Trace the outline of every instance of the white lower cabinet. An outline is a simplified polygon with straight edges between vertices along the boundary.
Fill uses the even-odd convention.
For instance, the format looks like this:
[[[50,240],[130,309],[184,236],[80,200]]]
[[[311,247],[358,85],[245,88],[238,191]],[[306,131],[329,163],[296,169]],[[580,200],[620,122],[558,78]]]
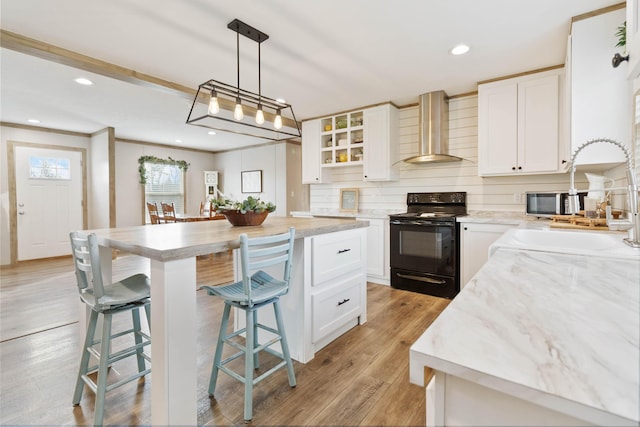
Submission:
[[[473,223],[469,222],[460,224],[461,232],[461,279],[460,284],[462,289],[488,260],[488,250],[491,244],[499,238],[505,231],[518,226],[513,225],[490,223]]]
[[[367,230],[367,245],[366,249],[367,259],[367,281],[374,283],[388,285],[390,284],[389,237],[389,220],[387,219],[360,217],[356,217],[357,220],[362,220],[367,221],[371,224]]]
[[[361,306],[362,274],[358,271],[356,274],[336,281],[331,285],[326,286],[322,290],[312,294],[312,309],[313,313],[312,322],[313,327],[312,334],[312,341],[315,343],[321,342],[324,338],[350,321],[357,319],[361,311]]]
[[[302,363],[312,360],[316,352],[356,325],[365,323],[367,314],[367,301],[366,297],[367,285],[366,267],[367,228],[358,228],[295,239],[294,254],[289,292],[281,298],[281,308],[289,347],[292,358]],[[259,322],[275,328],[275,318],[271,306],[258,310]],[[234,330],[242,329],[246,325],[244,311],[234,309]],[[235,280],[241,280],[238,250],[234,250]],[[269,332],[259,329],[259,342],[263,343],[275,336]],[[282,266],[275,266],[273,271],[266,269],[275,275],[282,275]],[[278,345],[274,345],[274,349],[279,351]]]

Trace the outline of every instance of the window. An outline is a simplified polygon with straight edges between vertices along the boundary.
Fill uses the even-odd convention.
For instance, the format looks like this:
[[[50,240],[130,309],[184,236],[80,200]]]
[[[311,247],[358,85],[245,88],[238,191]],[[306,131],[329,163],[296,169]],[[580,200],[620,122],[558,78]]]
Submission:
[[[29,156],[29,179],[67,180],[71,180],[70,167],[70,159],[62,158],[57,158],[34,156]]]
[[[174,203],[176,213],[184,213],[184,173],[182,169],[176,165],[159,163],[145,162],[144,166],[146,170],[145,197],[146,202],[157,204],[159,210],[161,210],[161,202],[170,203]],[[147,212],[147,221],[150,221]]]

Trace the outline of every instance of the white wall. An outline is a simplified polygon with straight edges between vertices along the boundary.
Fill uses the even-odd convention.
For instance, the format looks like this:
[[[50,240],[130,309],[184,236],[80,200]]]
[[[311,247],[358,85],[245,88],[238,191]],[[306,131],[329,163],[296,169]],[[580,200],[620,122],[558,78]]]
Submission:
[[[84,148],[88,150],[88,155],[90,155],[90,145],[88,137],[80,136],[76,136],[50,132],[46,132],[3,126],[0,129],[0,265],[10,264],[9,202],[8,174],[7,153],[7,141],[11,141],[24,143],[56,145],[80,148]]]
[[[464,159],[460,162],[441,163],[424,165],[414,165],[401,162],[394,166],[397,170],[398,179],[391,182],[362,182],[361,177],[361,167],[355,166],[332,169],[332,182],[328,184],[311,184],[310,189],[310,209],[338,209],[339,193],[340,188],[356,187],[360,189],[359,200],[359,210],[394,209],[401,211],[406,208],[406,193],[411,192],[428,192],[467,191],[467,210],[525,211],[525,200],[523,193],[527,191],[569,191],[569,174],[533,175],[526,175],[511,177],[481,177],[477,175],[478,112],[476,95],[451,99],[449,103],[449,153]],[[399,113],[400,127],[400,139],[394,142],[394,149],[399,151],[399,158],[403,159],[418,154],[418,106],[402,108]],[[580,188],[586,188],[584,176],[576,176],[577,182],[581,184]]]
[[[220,189],[229,200],[243,200],[249,196],[258,197],[264,201],[276,204],[275,215],[286,216],[291,209],[291,199],[295,198],[296,206],[303,206],[308,209],[306,187],[301,184],[301,153],[299,145],[283,142],[256,147],[215,154],[215,169],[220,172],[219,179]],[[241,193],[241,171],[262,170],[262,193]]]
[[[147,155],[163,158],[170,157],[175,160],[184,160],[190,164],[185,176],[186,196],[185,213],[198,214],[200,201],[204,201],[205,191],[203,170],[216,170],[214,166],[214,154],[205,152],[189,150],[183,150],[176,148],[126,142],[116,140],[115,148],[116,180],[116,211],[117,227],[142,225],[144,208],[143,185],[139,183],[138,162],[139,157]]]
[[[88,186],[87,190],[88,204],[88,229],[109,228],[110,222],[109,176],[109,132],[106,128],[104,131],[91,136],[90,143],[91,150],[88,159]]]

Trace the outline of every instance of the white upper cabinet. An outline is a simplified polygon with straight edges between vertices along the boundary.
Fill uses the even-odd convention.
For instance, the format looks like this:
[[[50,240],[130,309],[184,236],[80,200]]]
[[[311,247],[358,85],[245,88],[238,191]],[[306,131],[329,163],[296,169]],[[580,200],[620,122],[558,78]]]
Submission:
[[[479,85],[479,106],[478,175],[483,176],[498,176],[502,175],[556,173],[565,171],[568,158],[568,151],[565,136],[562,131],[562,84],[564,74],[562,68]]]
[[[629,147],[632,135],[632,96],[631,83],[627,78],[629,64],[623,61],[616,69],[612,65],[612,58],[616,52],[622,52],[621,48],[616,47],[617,41],[615,34],[617,29],[626,19],[625,9],[619,9],[573,22],[571,33],[571,65],[570,69],[571,89],[571,144],[572,152],[587,141],[599,138],[613,139]],[[576,160],[577,165],[615,163],[624,161],[624,156],[618,148],[609,144],[594,144],[580,153]]]
[[[640,0],[626,0],[626,53],[621,52],[622,55],[629,54],[628,77],[629,80],[633,80],[640,76],[640,4]]]
[[[396,158],[395,154],[398,150],[392,150],[392,145],[397,142],[399,136],[398,113],[397,109],[390,104],[384,105],[364,110],[364,119],[366,124],[364,128],[364,142],[365,148],[364,152],[363,175],[363,181],[386,181],[394,178],[394,170],[392,166]]]
[[[322,171],[320,167],[320,120],[310,120],[302,123],[302,184],[322,183]]]
[[[338,168],[349,167],[362,167],[364,181],[382,181],[392,179],[392,164],[395,159],[391,146],[398,139],[398,124],[397,109],[390,104],[378,106],[307,121],[302,123],[302,132],[303,184],[328,182],[331,176],[330,171]]]

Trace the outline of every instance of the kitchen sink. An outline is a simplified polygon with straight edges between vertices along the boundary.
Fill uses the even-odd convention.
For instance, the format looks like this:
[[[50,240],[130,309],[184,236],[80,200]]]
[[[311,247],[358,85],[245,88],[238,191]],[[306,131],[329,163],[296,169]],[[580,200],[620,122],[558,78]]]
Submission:
[[[498,248],[502,247],[558,253],[564,253],[582,255],[591,255],[610,258],[640,259],[640,249],[630,247],[621,240],[626,237],[626,233],[620,233],[585,231],[577,231],[555,230],[549,228],[537,229],[516,228],[508,231],[490,247],[489,255],[493,254]]]

